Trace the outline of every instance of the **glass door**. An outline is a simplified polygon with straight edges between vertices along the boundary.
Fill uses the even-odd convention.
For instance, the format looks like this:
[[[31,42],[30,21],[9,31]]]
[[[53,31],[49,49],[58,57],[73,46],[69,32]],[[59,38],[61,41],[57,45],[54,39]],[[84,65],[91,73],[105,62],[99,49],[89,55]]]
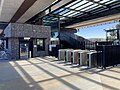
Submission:
[[[23,43],[20,43],[20,59],[28,59],[29,57],[29,43],[25,42],[21,42]]]

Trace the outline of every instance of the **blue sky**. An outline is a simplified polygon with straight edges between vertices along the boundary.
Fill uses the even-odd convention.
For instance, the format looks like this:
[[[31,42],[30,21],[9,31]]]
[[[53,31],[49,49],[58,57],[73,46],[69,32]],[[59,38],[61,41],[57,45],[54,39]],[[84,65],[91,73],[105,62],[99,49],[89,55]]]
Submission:
[[[108,29],[114,27],[115,27],[116,24],[118,24],[118,22],[114,22],[116,23],[105,24],[97,26],[90,27],[86,28],[83,28],[79,29],[79,30],[76,34],[85,38],[106,38],[106,31],[105,33],[104,29]]]

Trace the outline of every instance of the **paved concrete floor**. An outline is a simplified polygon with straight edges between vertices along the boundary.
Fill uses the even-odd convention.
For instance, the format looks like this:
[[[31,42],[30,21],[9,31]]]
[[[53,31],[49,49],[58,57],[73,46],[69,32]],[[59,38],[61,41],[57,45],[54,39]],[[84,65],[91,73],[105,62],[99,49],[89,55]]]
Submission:
[[[28,60],[10,61],[0,61],[0,90],[120,90],[120,65],[116,67],[110,67],[106,70],[96,69],[95,68],[91,69],[87,69],[84,67],[78,67],[74,65],[66,64],[61,61],[57,61],[55,58],[51,57],[45,57],[41,58],[37,57],[39,58],[33,58]]]

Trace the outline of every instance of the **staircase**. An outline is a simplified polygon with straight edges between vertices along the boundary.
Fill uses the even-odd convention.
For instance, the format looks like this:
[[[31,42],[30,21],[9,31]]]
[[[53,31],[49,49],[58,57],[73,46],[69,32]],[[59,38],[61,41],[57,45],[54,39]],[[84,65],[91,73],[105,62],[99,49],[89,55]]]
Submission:
[[[74,33],[66,32],[67,31],[62,31],[60,34],[60,41],[63,47],[61,48],[67,48],[80,49],[85,49],[85,40],[87,40],[83,38],[83,37],[75,35]]]

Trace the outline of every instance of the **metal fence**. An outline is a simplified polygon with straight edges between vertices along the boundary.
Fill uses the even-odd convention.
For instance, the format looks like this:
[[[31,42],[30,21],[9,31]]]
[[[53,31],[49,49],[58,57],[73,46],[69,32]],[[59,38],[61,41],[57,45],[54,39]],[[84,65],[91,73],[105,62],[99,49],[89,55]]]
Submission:
[[[103,66],[101,67],[105,68],[109,66],[112,66],[120,64],[120,45],[98,45],[100,46],[96,46],[96,50],[98,51],[102,51],[99,53],[98,54],[98,58],[97,56],[98,60],[97,58],[98,66]]]
[[[10,54],[8,50],[0,50],[0,60],[6,60],[10,59]]]

